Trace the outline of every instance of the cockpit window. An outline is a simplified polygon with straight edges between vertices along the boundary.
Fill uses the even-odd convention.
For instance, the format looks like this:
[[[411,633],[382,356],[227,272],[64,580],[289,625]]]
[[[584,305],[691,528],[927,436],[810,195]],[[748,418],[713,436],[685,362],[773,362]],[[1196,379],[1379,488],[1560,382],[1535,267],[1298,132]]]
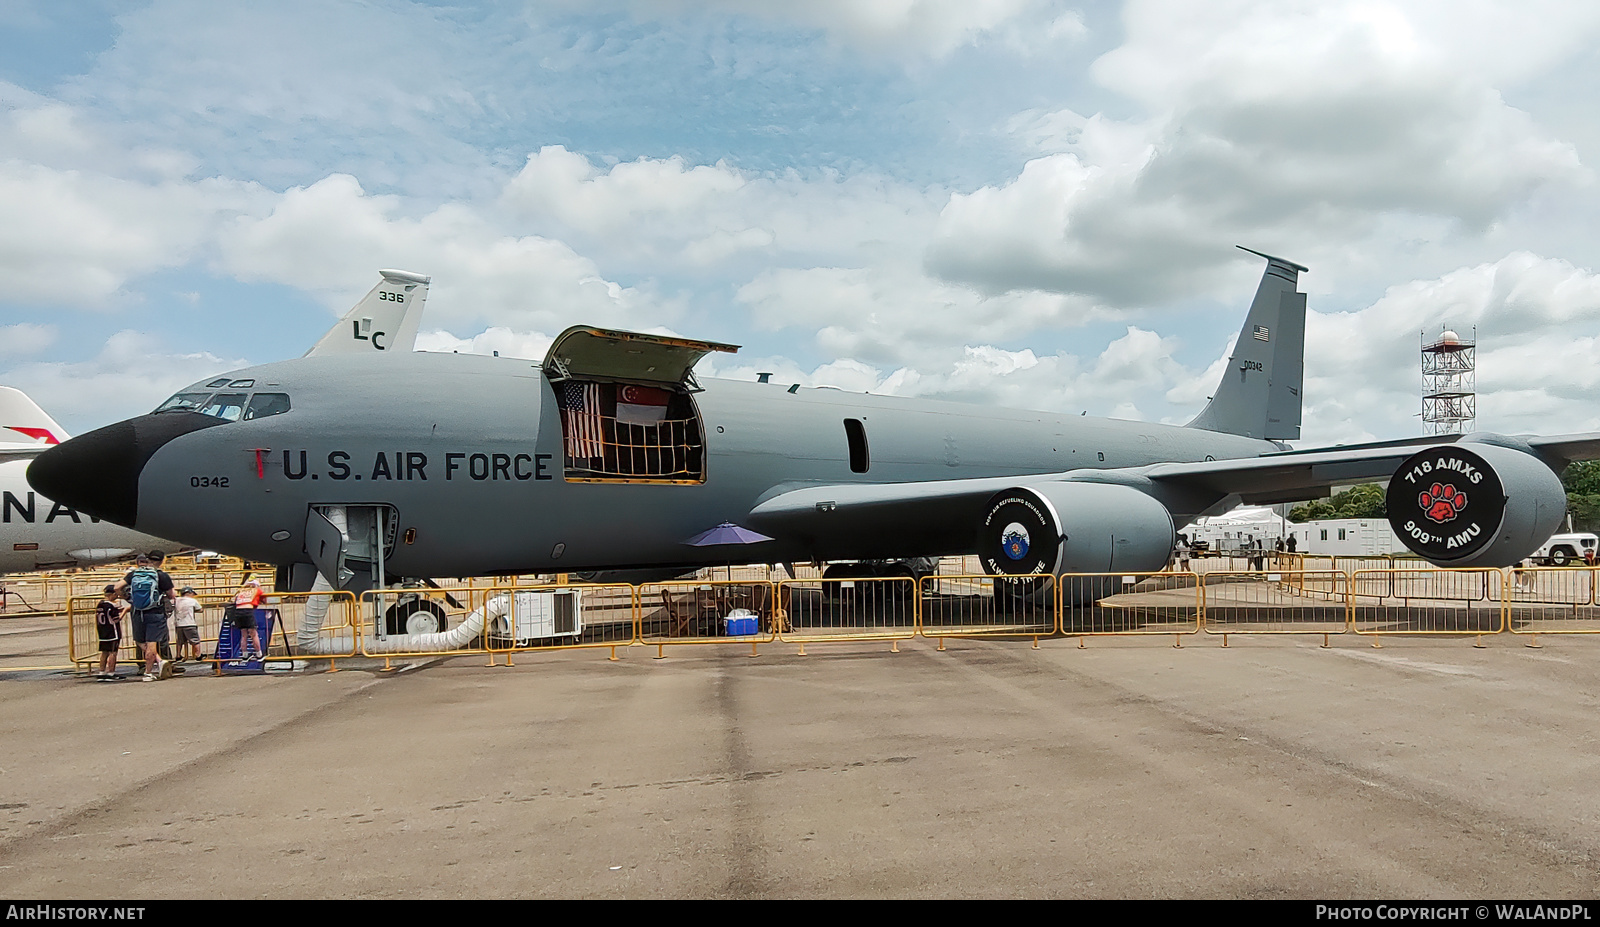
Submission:
[[[246,405],[247,393],[218,393],[198,411],[202,414],[222,419],[226,421],[238,421],[242,416]]]
[[[156,413],[175,411],[195,412],[231,422],[263,418],[288,412],[291,407],[290,396],[285,393],[257,393],[253,395],[243,392],[182,392],[171,397],[156,409]]]
[[[172,411],[196,411],[204,404],[211,394],[206,392],[182,392],[171,397],[154,411],[158,413]]]
[[[251,398],[244,417],[245,421],[286,413],[290,408],[290,399],[287,394],[279,393],[257,393]]]
[[[209,388],[217,388],[227,386],[230,378],[224,377],[210,381],[205,385]]]

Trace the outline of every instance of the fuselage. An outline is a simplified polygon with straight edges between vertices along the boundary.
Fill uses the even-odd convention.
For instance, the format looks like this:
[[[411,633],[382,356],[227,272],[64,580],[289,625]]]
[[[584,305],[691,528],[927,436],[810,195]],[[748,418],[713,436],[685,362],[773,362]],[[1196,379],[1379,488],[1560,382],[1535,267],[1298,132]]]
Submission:
[[[388,506],[393,519],[385,569],[390,575],[457,576],[707,563],[708,554],[685,541],[722,522],[737,522],[773,493],[814,484],[916,482],[1018,476],[1253,456],[1278,450],[1272,442],[1182,427],[740,381],[708,380],[692,396],[704,447],[699,480],[573,479],[568,471],[561,399],[539,363],[520,359],[417,353],[408,356],[303,358],[236,371],[216,380],[252,381],[249,391],[287,396],[288,411],[250,420],[203,422],[196,412],[164,412],[100,430],[136,450],[111,452],[129,472],[102,471],[109,481],[137,495],[129,501],[105,492],[77,504],[145,531],[275,564],[306,561],[306,519],[313,506]],[[930,553],[887,526],[881,538],[855,538],[848,551],[816,550],[798,539],[778,538],[747,558],[718,550],[713,559],[803,560]],[[844,421],[858,421],[854,448]],[[216,393],[216,388],[197,383],[190,391]]]

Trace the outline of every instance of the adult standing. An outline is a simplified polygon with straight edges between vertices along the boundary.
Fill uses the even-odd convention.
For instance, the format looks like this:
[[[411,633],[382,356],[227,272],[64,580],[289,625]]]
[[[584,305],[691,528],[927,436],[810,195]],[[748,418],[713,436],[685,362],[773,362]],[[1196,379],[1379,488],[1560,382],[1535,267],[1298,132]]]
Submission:
[[[126,591],[131,607],[131,617],[136,639],[141,642],[145,667],[144,682],[171,677],[171,663],[160,659],[157,648],[168,640],[166,603],[174,597],[174,583],[169,575],[153,566],[148,555],[140,554],[135,561],[135,567],[115,586],[118,593]]]

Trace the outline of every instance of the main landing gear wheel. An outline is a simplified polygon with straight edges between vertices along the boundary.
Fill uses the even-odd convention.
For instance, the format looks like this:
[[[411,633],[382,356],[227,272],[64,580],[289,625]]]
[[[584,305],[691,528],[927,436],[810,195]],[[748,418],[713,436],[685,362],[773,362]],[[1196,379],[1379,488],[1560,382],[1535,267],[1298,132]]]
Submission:
[[[398,603],[386,610],[385,617],[386,631],[388,635],[437,633],[446,630],[447,622],[445,611],[441,606],[431,600],[417,599]]]

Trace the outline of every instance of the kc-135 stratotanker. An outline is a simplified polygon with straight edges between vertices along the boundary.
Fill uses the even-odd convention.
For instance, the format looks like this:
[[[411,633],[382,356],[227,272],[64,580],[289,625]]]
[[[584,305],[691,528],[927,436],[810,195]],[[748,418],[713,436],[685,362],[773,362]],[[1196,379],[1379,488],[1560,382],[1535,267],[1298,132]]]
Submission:
[[[1290,450],[1300,431],[1305,305],[1296,263],[1263,254],[1268,263],[1223,377],[1207,407],[1186,427],[894,397],[765,382],[697,380],[691,368],[709,352],[737,350],[730,345],[577,326],[560,334],[543,361],[453,354],[313,356],[248,368],[186,388],[153,412],[72,439],[39,455],[27,473],[37,490],[89,514],[154,534],[281,565],[283,588],[366,588],[385,579],[603,570],[677,570],[734,560],[903,562],[912,558],[975,553],[994,574],[1135,573],[1163,568],[1183,525],[1239,504],[1284,502],[1326,495],[1331,486],[1387,478],[1389,519],[1410,549],[1442,566],[1505,566],[1532,553],[1562,522],[1566,498],[1557,474],[1571,460],[1600,457],[1600,433],[1549,437],[1470,434],[1311,450]],[[218,389],[281,395],[275,414],[235,422],[202,413]],[[703,548],[687,542],[725,521],[771,537],[747,548]]]

